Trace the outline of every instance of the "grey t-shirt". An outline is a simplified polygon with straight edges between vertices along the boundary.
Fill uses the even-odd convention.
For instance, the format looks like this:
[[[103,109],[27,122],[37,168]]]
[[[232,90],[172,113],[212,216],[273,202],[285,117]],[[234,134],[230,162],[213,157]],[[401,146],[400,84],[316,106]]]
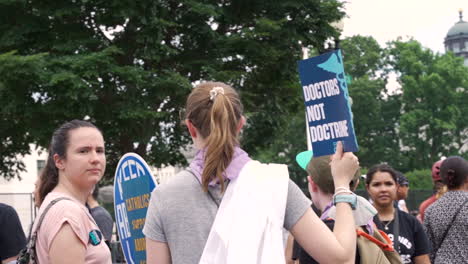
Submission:
[[[90,213],[92,216],[103,235],[105,239],[106,240],[110,242],[112,237],[113,221],[112,217],[106,209],[100,206],[96,206],[98,207],[91,208],[89,209]]]
[[[212,198],[202,190],[200,184],[193,174],[187,171],[182,171],[175,176],[168,182],[159,186],[152,192],[151,199],[147,213],[146,221],[143,231],[146,237],[156,241],[167,242],[171,253],[172,264],[191,264],[199,262],[218,208]],[[284,227],[288,230],[292,228],[295,224],[311,205],[311,201],[305,196],[295,183],[290,180],[288,187],[288,193],[284,223]],[[219,185],[209,187],[209,191],[218,204],[221,202],[222,196]]]

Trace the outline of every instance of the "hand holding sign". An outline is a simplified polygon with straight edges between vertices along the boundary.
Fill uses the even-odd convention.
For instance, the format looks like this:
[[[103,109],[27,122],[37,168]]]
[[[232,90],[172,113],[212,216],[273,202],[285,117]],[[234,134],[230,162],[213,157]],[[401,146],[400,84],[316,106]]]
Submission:
[[[337,145],[335,154],[330,158],[332,159],[330,164],[335,187],[335,189],[342,187],[343,188],[349,188],[349,183],[353,178],[359,166],[358,158],[354,154],[350,152],[343,152],[343,145],[341,141],[336,144]]]

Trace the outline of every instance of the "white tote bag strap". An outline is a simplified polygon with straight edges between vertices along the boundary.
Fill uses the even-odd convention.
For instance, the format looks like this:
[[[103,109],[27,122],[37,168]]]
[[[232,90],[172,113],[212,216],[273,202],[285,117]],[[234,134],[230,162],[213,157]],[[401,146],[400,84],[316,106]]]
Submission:
[[[212,227],[199,264],[267,264],[285,263],[282,235],[287,196],[289,174],[286,165],[272,164],[262,164],[257,161],[249,161],[241,171],[239,177],[231,181],[224,195]]]

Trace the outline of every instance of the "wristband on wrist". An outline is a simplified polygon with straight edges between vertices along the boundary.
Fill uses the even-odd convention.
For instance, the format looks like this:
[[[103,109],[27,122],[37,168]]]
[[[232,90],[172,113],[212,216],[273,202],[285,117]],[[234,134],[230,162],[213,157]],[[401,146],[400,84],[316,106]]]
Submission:
[[[337,203],[349,203],[352,209],[355,210],[356,208],[357,201],[357,197],[356,194],[352,193],[345,194],[339,193],[338,195],[338,193],[333,196],[333,204],[336,206]]]

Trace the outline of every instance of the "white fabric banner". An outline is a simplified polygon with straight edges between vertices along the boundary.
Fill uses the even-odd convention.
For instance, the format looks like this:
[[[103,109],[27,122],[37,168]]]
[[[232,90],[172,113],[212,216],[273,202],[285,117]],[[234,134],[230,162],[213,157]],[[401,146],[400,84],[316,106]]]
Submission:
[[[263,164],[257,161],[250,161],[245,165],[237,179],[231,181],[224,195],[211,230],[199,264],[285,264],[283,241],[283,227],[287,197],[289,176],[287,166],[278,164]]]

